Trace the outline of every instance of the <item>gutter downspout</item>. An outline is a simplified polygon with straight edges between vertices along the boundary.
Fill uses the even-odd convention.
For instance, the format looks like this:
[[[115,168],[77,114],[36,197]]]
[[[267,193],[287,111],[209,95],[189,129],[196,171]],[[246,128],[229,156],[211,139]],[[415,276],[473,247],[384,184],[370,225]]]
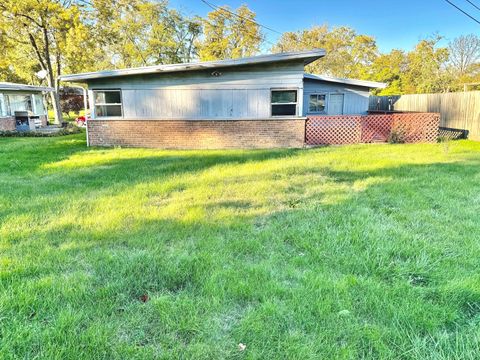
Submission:
[[[83,91],[84,105],[85,113],[85,117],[86,135],[86,139],[87,147],[91,146],[90,145],[89,142],[88,123],[88,117],[87,112],[88,108],[87,95],[87,90],[83,87],[81,87]]]

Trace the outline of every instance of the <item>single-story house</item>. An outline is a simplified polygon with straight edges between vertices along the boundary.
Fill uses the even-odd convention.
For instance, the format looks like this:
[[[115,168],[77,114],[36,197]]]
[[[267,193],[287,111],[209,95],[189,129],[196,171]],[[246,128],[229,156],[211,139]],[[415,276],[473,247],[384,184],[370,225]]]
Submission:
[[[53,89],[48,87],[37,86],[4,82],[0,82],[0,131],[30,130],[47,125],[48,119],[47,109],[44,103],[43,93],[53,91]]]
[[[362,114],[368,111],[369,89],[385,86],[379,83],[306,74],[303,67],[325,56],[325,50],[317,50],[264,55],[238,59],[154,66],[87,73],[62,76],[60,80],[88,84],[91,115],[87,125],[87,140],[91,146],[136,146],[170,148],[236,148],[303,147],[305,136],[305,118],[310,114]]]

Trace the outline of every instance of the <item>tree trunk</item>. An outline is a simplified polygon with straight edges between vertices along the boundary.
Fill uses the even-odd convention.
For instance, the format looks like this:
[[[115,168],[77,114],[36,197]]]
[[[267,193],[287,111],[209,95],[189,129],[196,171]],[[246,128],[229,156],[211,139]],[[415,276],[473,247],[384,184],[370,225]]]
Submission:
[[[45,61],[46,69],[48,73],[47,78],[47,82],[50,87],[55,89],[51,94],[50,93],[54,112],[54,124],[60,125],[63,121],[63,117],[61,109],[60,101],[58,93],[59,87],[58,77],[54,75],[52,63],[50,53],[50,46],[47,28],[42,18],[42,31],[44,36],[45,56],[44,55]]]
[[[61,110],[60,101],[59,95],[57,90],[54,91],[50,93],[53,108],[54,112],[54,119],[55,117],[54,123],[58,125],[60,125],[63,121],[63,115]]]
[[[50,93],[50,96],[53,108],[54,114],[54,124],[60,125],[63,121],[63,115],[61,110],[60,99],[59,97],[57,83],[49,73],[47,76],[47,85],[55,90]]]

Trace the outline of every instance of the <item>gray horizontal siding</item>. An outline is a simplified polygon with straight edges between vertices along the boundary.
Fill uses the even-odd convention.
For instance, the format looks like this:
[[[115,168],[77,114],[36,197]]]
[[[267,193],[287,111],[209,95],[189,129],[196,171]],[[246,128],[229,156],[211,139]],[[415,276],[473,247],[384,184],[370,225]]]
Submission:
[[[270,116],[270,90],[247,89],[146,89],[139,90],[126,90],[122,91],[125,118],[140,119],[144,118],[159,119],[202,119],[217,118],[221,119],[232,118],[264,118]]]
[[[364,114],[368,111],[369,101],[369,89],[363,87],[332,83],[321,81],[305,79],[304,84],[304,105],[303,107],[305,116],[309,114],[308,101],[309,103],[309,95],[317,93],[322,94],[327,94],[327,107],[324,114],[328,114],[328,95],[333,93],[336,94],[344,94],[344,114]],[[314,115],[319,113],[310,113]]]
[[[160,74],[101,79],[89,82],[89,89],[122,89],[123,113],[125,119],[262,119],[270,117],[270,92],[272,88],[292,88],[299,89],[299,99],[302,99],[303,77],[303,63],[299,62],[284,64],[273,64],[235,69],[214,69],[222,74],[217,77],[212,75],[213,70],[182,73]],[[299,114],[302,114],[302,104],[299,104]]]

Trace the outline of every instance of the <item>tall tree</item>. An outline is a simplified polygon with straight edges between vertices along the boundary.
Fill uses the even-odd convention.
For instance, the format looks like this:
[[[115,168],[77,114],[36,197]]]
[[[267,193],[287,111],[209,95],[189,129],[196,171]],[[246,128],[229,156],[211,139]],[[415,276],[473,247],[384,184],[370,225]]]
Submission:
[[[36,72],[40,70],[40,69],[36,61],[32,60],[31,54],[29,52],[30,49],[28,44],[15,43],[8,38],[7,34],[6,34],[0,30],[0,81],[17,82],[32,82],[32,78]],[[38,79],[33,79],[34,81],[38,81]]]
[[[369,80],[388,83],[387,88],[375,90],[373,92],[378,95],[399,95],[404,93],[404,75],[408,68],[408,61],[407,56],[403,50],[393,49],[390,53],[382,54],[375,59],[371,66]]]
[[[199,18],[186,18],[174,9],[169,9],[166,1],[138,0],[118,0],[114,2],[110,0],[93,0],[94,11],[92,13],[99,45],[107,56],[102,67],[109,67],[114,66],[119,68],[191,61],[196,54],[195,41],[202,31]]]
[[[221,7],[209,13],[207,17],[203,22],[203,39],[198,42],[199,52],[200,59],[204,61],[222,59],[236,58],[250,56],[257,54],[264,40],[264,36],[261,31],[259,25],[255,22],[256,14],[250,10],[247,6],[243,5],[235,11],[230,10],[228,6]]]
[[[463,75],[467,73],[471,66],[479,62],[480,58],[480,36],[473,34],[468,35],[464,35],[456,38],[450,42],[448,47],[449,51],[449,59],[454,69],[459,75]]]
[[[73,0],[3,0],[0,4],[0,30],[11,44],[28,49],[32,54],[39,68],[46,73],[46,83],[56,90],[51,95],[56,124],[62,122],[62,116],[58,94],[59,84],[58,78],[62,71],[66,57],[66,47],[76,47],[85,49],[85,44],[80,43],[77,34],[87,31],[87,27],[82,23],[80,9],[82,5]],[[77,61],[83,61],[79,57]]]
[[[294,32],[288,32],[284,33],[272,50],[278,52],[305,50],[316,48],[322,48],[326,50],[327,56],[320,61],[315,62],[307,67],[308,72],[325,74],[333,76],[343,77],[368,78],[371,65],[378,55],[378,50],[375,39],[367,35],[359,34],[354,30],[348,27],[335,27],[331,29],[326,25],[314,26],[310,29]]]
[[[444,47],[440,47],[439,43],[442,38],[436,34],[433,38],[421,40],[416,46],[415,49],[409,52],[407,56],[408,62],[408,68],[404,75],[404,91],[407,93],[424,93],[445,92],[449,91],[452,83],[452,79],[450,75],[446,70],[447,62],[449,56],[448,49]]]
[[[225,59],[229,57],[228,51],[229,45],[229,27],[228,25],[232,16],[228,11],[217,10],[209,13],[203,23],[203,39],[198,42],[200,60],[206,61],[221,59]]]
[[[151,35],[148,40],[147,46],[148,58],[156,64],[175,63],[190,62],[197,56],[197,49],[195,45],[198,38],[201,34],[201,19],[197,17],[189,18],[182,15],[177,11],[173,9],[169,9],[164,15],[162,23],[154,18],[149,20],[153,25],[151,31]]]
[[[438,46],[441,38],[437,34],[431,38],[420,40],[413,50],[406,52],[396,49],[393,50],[389,53],[380,55],[373,63],[370,70],[370,80],[385,82],[388,84],[387,88],[375,91],[373,92],[380,95],[397,95],[413,93],[423,93],[442,92],[451,91],[453,84],[453,78],[448,70],[448,48]]]
[[[458,37],[451,41],[448,46],[449,52],[449,70],[454,78],[455,80],[455,90],[460,90],[464,88],[464,84],[473,84],[479,87],[480,77],[480,37],[474,34],[471,34]]]

